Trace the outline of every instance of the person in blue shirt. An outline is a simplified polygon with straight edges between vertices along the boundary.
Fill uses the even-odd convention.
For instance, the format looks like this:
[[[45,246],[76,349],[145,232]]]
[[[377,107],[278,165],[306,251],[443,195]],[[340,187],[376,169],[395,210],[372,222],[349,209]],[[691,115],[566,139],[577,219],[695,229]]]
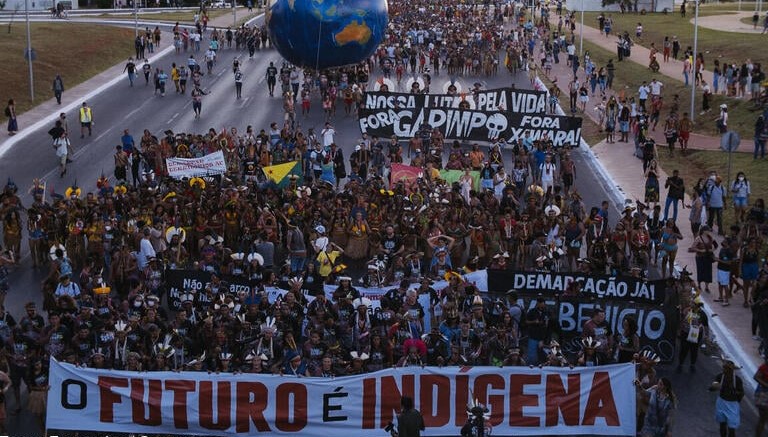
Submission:
[[[719,235],[724,235],[724,231],[722,225],[722,212],[725,207],[726,190],[722,185],[722,178],[717,176],[713,185],[707,189],[708,208],[707,213],[707,224],[711,229],[716,219]]]
[[[122,150],[124,152],[127,154],[131,154],[135,145],[134,138],[129,134],[129,130],[125,129],[121,138]]]
[[[297,352],[291,350],[287,353],[284,367],[282,368],[281,373],[282,376],[287,376],[306,377],[310,376],[307,364]]]

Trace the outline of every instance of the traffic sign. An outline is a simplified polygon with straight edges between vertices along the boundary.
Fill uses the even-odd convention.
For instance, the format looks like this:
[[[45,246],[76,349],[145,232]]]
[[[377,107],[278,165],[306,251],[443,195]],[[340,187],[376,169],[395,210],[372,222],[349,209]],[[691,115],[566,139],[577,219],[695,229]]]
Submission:
[[[728,152],[732,152],[736,151],[739,147],[740,143],[740,138],[738,134],[734,131],[726,131],[721,137],[721,150]]]

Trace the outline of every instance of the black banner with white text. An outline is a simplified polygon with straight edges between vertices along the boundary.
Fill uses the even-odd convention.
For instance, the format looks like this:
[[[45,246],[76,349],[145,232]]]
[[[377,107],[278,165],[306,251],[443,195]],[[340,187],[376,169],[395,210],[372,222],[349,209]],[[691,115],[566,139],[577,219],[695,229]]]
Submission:
[[[383,138],[394,136],[405,139],[414,137],[422,126],[427,125],[440,130],[446,139],[477,141],[491,141],[501,137],[508,141],[521,139],[526,131],[533,140],[542,139],[546,133],[556,147],[578,145],[581,137],[581,118],[546,114],[546,93],[541,91],[521,90],[504,88],[480,92],[473,96],[460,96],[437,94],[411,94],[380,92],[368,92],[364,97],[364,105],[359,109],[358,120],[361,132]]]

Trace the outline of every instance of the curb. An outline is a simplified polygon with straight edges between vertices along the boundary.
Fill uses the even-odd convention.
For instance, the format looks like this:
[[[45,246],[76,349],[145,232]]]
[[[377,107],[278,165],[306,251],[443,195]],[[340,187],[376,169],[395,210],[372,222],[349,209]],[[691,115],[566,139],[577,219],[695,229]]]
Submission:
[[[83,96],[76,101],[61,107],[52,113],[43,117],[15,135],[2,143],[2,149],[0,149],[0,159],[13,148],[12,147],[22,140],[28,137],[34,132],[54,122],[58,117],[60,112],[68,112],[81,106],[82,101],[86,101],[94,97],[120,82],[126,80],[125,76],[121,74],[109,80]],[[175,50],[172,44],[153,55],[153,59],[160,59],[164,57]],[[245,24],[248,25],[252,22],[264,16],[264,12],[247,21]],[[88,83],[88,80],[80,84],[82,85]],[[126,24],[122,22],[119,24]]]

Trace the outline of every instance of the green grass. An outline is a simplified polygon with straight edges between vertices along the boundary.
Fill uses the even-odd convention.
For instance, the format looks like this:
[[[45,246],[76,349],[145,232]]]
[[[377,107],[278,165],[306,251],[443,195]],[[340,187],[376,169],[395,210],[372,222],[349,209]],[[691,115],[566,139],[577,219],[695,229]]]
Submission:
[[[674,157],[670,158],[666,150],[659,150],[659,162],[663,169],[669,174],[675,169],[680,170],[680,176],[684,179],[688,193],[691,193],[694,186],[699,178],[706,178],[711,170],[715,170],[723,178],[725,186],[730,186],[730,182],[725,183],[728,172],[728,154],[721,151],[692,151],[684,157],[677,153]],[[752,193],[750,200],[750,205],[758,198],[768,199],[768,174],[765,170],[765,160],[753,160],[752,154],[742,153],[733,153],[731,156],[732,160],[731,169],[731,182],[739,171],[743,171],[749,180]],[[725,229],[736,222],[732,205],[729,204],[723,215]]]
[[[722,61],[733,62],[740,64],[747,58],[751,58],[753,62],[760,62],[764,65],[768,65],[768,51],[763,50],[766,41],[764,36],[752,34],[725,32],[708,29],[700,26],[698,32],[698,51],[704,54],[707,69],[711,69],[713,60],[719,57]],[[683,18],[678,14],[663,14],[657,13],[644,15],[626,14],[612,14],[614,22],[614,33],[627,31],[634,40],[635,28],[638,22],[643,23],[643,38],[634,42],[648,48],[652,42],[661,50],[665,36],[678,36],[683,51],[689,46],[693,46],[694,25],[689,21],[692,17],[690,13],[688,17]],[[587,13],[585,17],[585,23],[597,28],[597,13]],[[702,8],[702,15],[713,13]]]
[[[618,94],[624,88],[627,99],[636,94],[638,88],[643,81],[650,81],[654,76],[647,67],[637,63],[628,61],[616,62],[616,53],[608,51],[584,39],[584,47],[598,66],[603,66],[607,64],[608,59],[613,59],[616,66],[616,71],[613,90]],[[754,108],[754,104],[741,99],[728,99],[729,111],[729,127],[739,133],[743,137],[751,136],[755,119],[761,113]],[[717,108],[719,104],[726,101],[725,96],[714,96],[711,102],[712,112],[703,116],[698,114],[701,108],[701,93],[697,91],[696,100],[696,110],[694,132],[709,135],[717,135],[714,121],[717,115]],[[679,94],[681,102],[680,112],[688,112],[690,99],[690,87],[684,87],[681,81],[662,76],[658,78],[664,83],[664,90],[665,102],[671,102],[673,94]],[[666,105],[662,110],[661,118],[663,122],[668,112]]]
[[[52,98],[52,81],[57,73],[61,74],[65,85],[64,98],[66,98],[67,90],[121,61],[125,61],[133,52],[133,29],[64,22],[55,23],[31,23],[32,44],[37,56],[36,60],[33,64],[34,72],[35,104]],[[28,74],[28,65],[23,55],[26,44],[25,24],[17,22],[11,25],[11,32],[7,33],[8,25],[3,25],[3,38],[0,38],[0,75],[3,79],[1,98],[4,105],[10,97],[16,100],[18,114],[33,107],[30,97]]]

